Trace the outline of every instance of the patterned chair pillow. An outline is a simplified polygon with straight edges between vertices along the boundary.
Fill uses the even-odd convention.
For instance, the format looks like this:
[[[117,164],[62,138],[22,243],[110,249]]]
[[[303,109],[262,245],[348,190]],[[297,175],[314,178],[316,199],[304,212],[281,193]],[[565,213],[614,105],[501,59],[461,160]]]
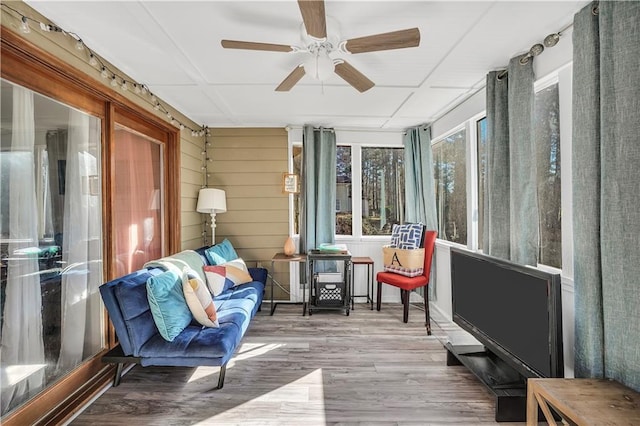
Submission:
[[[405,224],[399,225],[394,224],[392,228],[391,247],[402,249],[413,249],[422,248],[424,240],[424,234],[425,226],[421,223],[409,223]]]

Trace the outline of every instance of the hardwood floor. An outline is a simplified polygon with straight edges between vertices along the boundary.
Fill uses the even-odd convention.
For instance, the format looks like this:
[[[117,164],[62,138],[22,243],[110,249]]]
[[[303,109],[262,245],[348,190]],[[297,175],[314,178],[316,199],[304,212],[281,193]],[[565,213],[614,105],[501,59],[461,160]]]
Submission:
[[[423,312],[412,306],[408,324],[402,323],[402,305],[384,303],[381,312],[369,310],[368,305],[358,304],[348,317],[338,312],[318,312],[302,318],[300,306],[280,305],[272,318],[267,307],[257,314],[235,357],[228,364],[224,389],[211,392],[217,381],[218,368],[135,367],[123,377],[120,386],[108,390],[72,421],[72,425],[232,425],[314,425],[337,424],[404,425],[479,425],[494,424],[494,400],[488,392],[467,369],[461,366],[446,367],[446,353],[442,346],[453,329],[443,321],[432,321],[433,336],[426,336]]]

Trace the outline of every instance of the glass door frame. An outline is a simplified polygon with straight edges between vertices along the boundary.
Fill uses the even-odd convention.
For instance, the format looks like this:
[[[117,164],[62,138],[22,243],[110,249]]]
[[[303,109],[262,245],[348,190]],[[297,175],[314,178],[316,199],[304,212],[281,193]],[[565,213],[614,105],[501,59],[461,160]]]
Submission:
[[[114,165],[112,160],[114,125],[115,116],[122,118],[121,124],[152,134],[160,132],[165,143],[165,236],[166,254],[177,252],[181,245],[180,224],[180,163],[179,130],[141,105],[124,96],[98,80],[99,73],[92,77],[70,64],[30,42],[19,34],[3,26],[0,36],[0,74],[2,78],[101,119],[101,149],[103,234],[103,279],[107,281],[115,278],[114,252],[112,242],[112,223],[111,212]],[[115,369],[114,365],[102,364],[101,356],[118,343],[105,309],[105,329],[102,334],[107,338],[104,350],[93,357],[2,419],[5,426],[40,423],[60,423],[70,418],[77,408],[91,399],[112,379]]]

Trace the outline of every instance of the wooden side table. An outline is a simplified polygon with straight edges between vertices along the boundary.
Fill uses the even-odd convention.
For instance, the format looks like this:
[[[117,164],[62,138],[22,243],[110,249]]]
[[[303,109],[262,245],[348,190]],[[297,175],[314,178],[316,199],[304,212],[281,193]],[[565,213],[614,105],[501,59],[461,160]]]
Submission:
[[[306,254],[296,254],[289,256],[283,253],[276,253],[271,260],[271,304],[270,315],[273,315],[278,304],[303,304],[303,316],[305,315],[306,309],[306,301],[304,292],[303,288],[303,302],[278,302],[274,303],[274,286],[277,281],[276,281],[274,277],[275,263],[279,263],[284,262],[289,263],[293,262],[306,263]]]
[[[370,303],[370,309],[373,310],[373,301],[374,287],[373,283],[374,269],[374,261],[369,257],[352,257],[352,265],[367,265],[367,294],[357,295],[355,293],[354,269],[352,266],[351,275],[352,273],[351,282],[351,306],[354,310],[354,297],[367,297],[367,303]]]
[[[640,393],[633,390],[615,381],[603,379],[532,379],[527,381],[527,426],[538,426],[538,408],[541,409],[549,425],[557,425],[552,412],[550,406],[568,423],[580,426],[587,425],[640,425]]]

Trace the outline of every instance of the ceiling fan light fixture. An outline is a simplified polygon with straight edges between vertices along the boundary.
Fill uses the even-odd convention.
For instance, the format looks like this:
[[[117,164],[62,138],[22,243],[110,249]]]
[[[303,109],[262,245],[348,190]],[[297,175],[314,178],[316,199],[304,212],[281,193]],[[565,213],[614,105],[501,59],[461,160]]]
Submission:
[[[309,56],[305,61],[303,65],[306,74],[318,80],[323,81],[329,78],[333,75],[335,68],[334,62],[328,55],[326,52],[318,52]]]

